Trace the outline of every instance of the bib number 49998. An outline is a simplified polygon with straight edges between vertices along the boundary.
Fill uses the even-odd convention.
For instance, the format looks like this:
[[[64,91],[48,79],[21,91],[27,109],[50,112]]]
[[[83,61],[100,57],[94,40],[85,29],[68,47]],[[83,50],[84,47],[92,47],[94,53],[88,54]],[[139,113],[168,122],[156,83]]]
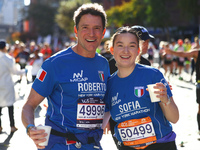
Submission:
[[[91,105],[79,105],[78,109],[79,108],[80,109],[79,112],[79,116],[86,116],[84,117],[88,116],[93,117],[91,116],[95,117],[99,118],[99,117],[104,115],[105,107],[105,105],[93,105],[89,104]]]

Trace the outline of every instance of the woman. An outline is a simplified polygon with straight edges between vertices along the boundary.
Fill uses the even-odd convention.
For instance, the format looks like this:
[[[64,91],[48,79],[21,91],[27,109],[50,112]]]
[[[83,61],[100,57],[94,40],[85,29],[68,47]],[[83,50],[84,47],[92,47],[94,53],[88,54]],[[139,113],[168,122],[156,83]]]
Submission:
[[[111,39],[112,45],[111,52],[114,56],[118,70],[112,75],[108,81],[107,93],[105,97],[105,101],[107,105],[106,112],[104,118],[103,129],[107,123],[110,116],[111,115],[114,121],[118,123],[115,127],[115,135],[119,142],[118,149],[123,150],[143,149],[148,150],[176,150],[175,138],[176,136],[172,129],[170,122],[175,123],[179,120],[179,114],[177,106],[174,102],[170,88],[160,71],[152,67],[142,65],[137,63],[137,57],[139,54],[139,39],[140,33],[128,27],[122,27],[115,33]],[[157,86],[153,87],[160,90],[156,91],[157,97],[160,98],[160,102],[152,103],[150,99],[149,92],[145,90],[148,84],[154,84],[155,82]]]

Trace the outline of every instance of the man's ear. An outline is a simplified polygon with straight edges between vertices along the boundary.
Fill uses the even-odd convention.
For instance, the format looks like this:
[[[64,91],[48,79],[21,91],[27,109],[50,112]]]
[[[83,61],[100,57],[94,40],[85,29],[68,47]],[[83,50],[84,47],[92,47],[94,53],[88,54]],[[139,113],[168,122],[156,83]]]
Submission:
[[[112,46],[111,45],[110,50],[111,54],[113,55],[114,54],[114,50]]]
[[[103,35],[102,39],[103,39],[106,31],[106,29],[105,27],[103,31]]]
[[[74,27],[74,31],[76,38],[77,36],[77,29],[75,25]]]

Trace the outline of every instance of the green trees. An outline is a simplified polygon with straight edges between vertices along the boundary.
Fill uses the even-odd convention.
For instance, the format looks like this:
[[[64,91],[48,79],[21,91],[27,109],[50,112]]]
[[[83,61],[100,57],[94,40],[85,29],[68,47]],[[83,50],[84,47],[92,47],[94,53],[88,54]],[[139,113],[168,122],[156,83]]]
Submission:
[[[55,21],[54,20],[55,12],[56,12],[55,8],[54,8],[47,4],[41,3],[34,3],[30,5],[28,11],[28,19],[29,19],[34,23],[36,28],[34,29],[36,33],[38,33],[42,36],[46,36],[53,33],[53,29]]]
[[[69,35],[72,33],[73,33],[73,28],[74,30],[73,25],[74,27],[73,16],[74,12],[77,8],[83,4],[83,0],[71,0],[67,1],[64,1],[60,2],[60,5],[58,9],[58,12],[55,17],[55,20],[61,29],[65,30],[66,34]],[[84,0],[84,3],[88,2],[92,2],[89,0]]]
[[[142,25],[148,27],[158,28],[163,30],[168,37],[169,32],[169,28],[176,27],[180,26],[179,20],[183,21],[183,20],[187,23],[196,25],[200,24],[199,16],[200,12],[200,5],[199,0],[131,0],[128,2],[124,2],[119,6],[112,7],[106,11],[108,18],[108,28],[110,27],[113,29],[121,26],[130,25],[128,26],[137,25]],[[30,20],[36,25],[35,32],[41,34],[39,35],[45,36],[49,34],[53,34],[53,30],[55,23],[62,29],[65,31],[68,36],[73,32],[73,25],[74,27],[73,16],[74,12],[78,7],[84,3],[91,2],[100,2],[97,0],[45,0],[46,1],[31,4],[28,10],[27,15]],[[52,3],[57,3],[60,1],[60,5],[56,6],[57,7],[52,7]],[[176,14],[177,11],[179,14],[177,18],[171,14]]]

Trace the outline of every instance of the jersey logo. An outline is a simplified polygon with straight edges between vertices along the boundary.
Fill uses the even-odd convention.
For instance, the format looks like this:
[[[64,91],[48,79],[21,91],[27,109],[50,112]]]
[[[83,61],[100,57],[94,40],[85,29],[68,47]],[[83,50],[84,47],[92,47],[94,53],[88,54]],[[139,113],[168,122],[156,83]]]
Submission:
[[[70,82],[78,82],[87,81],[88,79],[88,77],[83,77],[83,70],[80,71],[82,72],[74,73],[73,75],[73,79],[70,79]]]
[[[98,71],[99,76],[101,81],[104,82],[104,72],[102,71]]]
[[[134,92],[135,96],[140,97],[142,97],[144,94],[144,87],[142,86],[138,87],[134,87]]]
[[[84,77],[83,76],[83,70],[81,70],[81,73],[76,73],[78,74],[74,73],[73,76],[73,78],[78,78],[76,79]]]
[[[38,72],[37,77],[41,82],[43,82],[47,74],[47,72],[41,68]]]

